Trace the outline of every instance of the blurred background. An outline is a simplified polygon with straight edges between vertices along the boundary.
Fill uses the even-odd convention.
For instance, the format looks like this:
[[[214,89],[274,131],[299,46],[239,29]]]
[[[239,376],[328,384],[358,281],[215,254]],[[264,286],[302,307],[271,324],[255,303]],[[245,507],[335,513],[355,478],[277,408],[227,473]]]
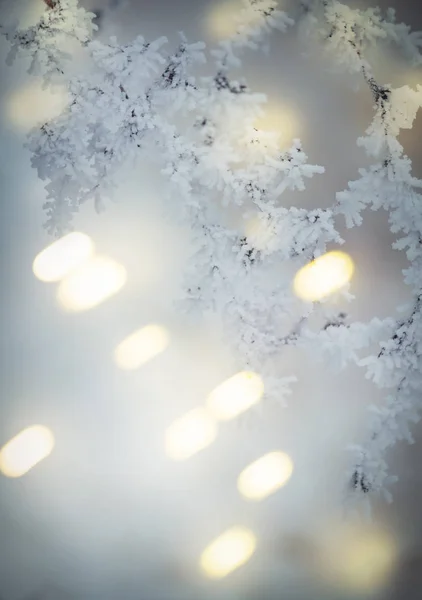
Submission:
[[[6,67],[7,42],[0,39],[0,226],[2,299],[0,447],[26,429],[9,452],[9,476],[0,476],[0,600],[132,600],[203,599],[299,600],[377,598],[410,600],[420,598],[422,587],[422,473],[422,436],[416,427],[414,446],[400,445],[388,456],[392,472],[399,475],[392,505],[375,505],[372,523],[342,519],[344,474],[348,465],[347,444],[364,439],[367,405],[382,397],[356,368],[338,374],[291,351],[285,354],[286,371],[299,377],[287,408],[260,403],[231,420],[212,421],[203,407],[210,392],[233,375],[233,360],[209,322],[187,320],[175,311],[171,301],[180,291],[182,270],[189,253],[188,233],[165,217],[161,204],[162,184],[144,165],[122,177],[116,201],[100,216],[87,204],[76,218],[75,229],[85,235],[68,242],[93,269],[62,279],[53,258],[42,251],[54,241],[43,230],[45,190],[30,166],[30,155],[23,145],[29,129],[58,112],[66,101],[64,91],[44,92],[38,79],[27,74],[24,60]],[[294,30],[272,35],[270,56],[247,53],[243,73],[254,91],[268,93],[271,127],[280,128],[287,140],[300,136],[311,163],[326,166],[326,173],[310,181],[305,192],[285,197],[286,205],[327,207],[367,161],[355,142],[371,122],[372,98],[345,75],[333,75],[320,54],[306,55]],[[166,34],[171,48],[177,44],[177,32],[183,30],[191,41],[202,40],[211,46],[228,31],[236,2],[201,0],[82,0],[82,5],[96,12],[100,39],[113,34],[125,42],[140,33],[150,40]],[[356,264],[350,290],[357,298],[345,308],[356,320],[388,316],[409,298],[400,274],[406,258],[392,249],[386,214],[366,212],[363,227],[341,232],[347,242],[342,248]],[[393,50],[373,56],[379,81],[397,86],[422,83],[421,71],[411,70]],[[34,23],[43,10],[42,0],[3,0],[1,13],[19,17],[24,25]],[[422,176],[421,141],[422,115],[400,138],[418,176]],[[396,6],[398,19],[422,30],[422,13],[413,0],[383,0],[382,7]],[[277,460],[254,476],[243,469],[270,453]],[[92,295],[92,282],[98,266],[103,299]],[[21,478],[29,453],[43,459]],[[17,451],[21,462],[10,467],[12,453]],[[123,344],[127,337],[141,329],[142,333]],[[134,348],[142,356],[133,363]],[[204,552],[221,535],[219,544]]]

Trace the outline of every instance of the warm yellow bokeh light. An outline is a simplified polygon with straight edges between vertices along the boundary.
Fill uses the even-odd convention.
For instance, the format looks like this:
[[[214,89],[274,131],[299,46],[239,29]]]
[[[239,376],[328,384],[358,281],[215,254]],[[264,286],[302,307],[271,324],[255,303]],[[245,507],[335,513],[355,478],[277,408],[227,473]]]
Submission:
[[[126,270],[123,266],[108,258],[99,256],[95,256],[83,264],[63,279],[59,286],[57,296],[59,303],[67,310],[77,312],[90,309],[98,305],[113,295],[119,292],[126,282],[127,278]]]
[[[217,433],[217,426],[214,420],[207,410],[203,408],[196,408],[174,422],[166,431],[165,440],[166,453],[172,460],[184,460],[189,458],[209,445],[215,440]]]
[[[248,409],[253,405],[260,401],[264,392],[264,385],[260,376],[252,372],[240,372],[222,383],[213,390],[207,399],[207,406],[216,418],[222,420],[229,420],[237,416]]]
[[[17,90],[8,97],[5,104],[6,113],[9,121],[22,131],[27,131],[36,126],[41,125],[61,114],[68,104],[69,100],[67,93],[63,87],[59,87],[44,89],[39,81],[32,81],[32,82]]]
[[[339,529],[328,542],[325,549],[320,554],[320,565],[321,571],[325,578],[340,588],[360,593],[373,593],[379,591],[387,582],[393,571],[397,556],[397,547],[392,538],[384,532],[373,530],[370,526],[366,528],[357,527],[346,530]]]
[[[219,135],[228,136],[239,161],[233,161],[233,168],[244,168],[248,162],[260,162],[267,156],[275,156],[288,150],[292,145],[294,139],[301,136],[300,121],[294,111],[289,107],[270,102],[259,107],[261,115],[254,117],[250,114],[240,119],[239,115],[227,114],[222,117],[218,131]]]
[[[54,437],[51,431],[46,427],[39,425],[34,425],[22,431],[8,442],[3,447],[0,451],[0,470],[5,476],[14,478],[22,476],[51,453],[54,446]]]
[[[239,25],[239,19],[241,11],[245,8],[245,4],[240,0],[223,0],[225,1],[214,2],[211,6],[210,10],[206,17],[207,31],[215,40],[223,40],[232,39],[238,31]],[[249,18],[241,20],[242,25],[251,26],[260,21],[260,13],[256,11],[248,11]]]
[[[224,577],[247,562],[254,553],[256,546],[256,539],[253,533],[248,529],[241,527],[232,527],[212,542],[203,552],[200,559],[200,565],[203,572],[209,577],[215,579],[219,579]]]
[[[251,245],[258,250],[264,251],[269,249],[272,241],[276,238],[276,234],[269,220],[264,220],[258,216],[255,216],[248,219],[245,223],[244,231],[247,238]]]
[[[276,135],[277,146],[280,150],[284,150],[291,146],[293,139],[300,137],[299,121],[293,110],[287,107],[270,103],[270,104],[263,106],[264,114],[256,119],[253,126],[260,131],[267,132],[272,132]]]
[[[121,369],[128,370],[136,369],[150,360],[165,350],[169,344],[169,334],[165,328],[159,325],[151,324],[137,331],[126,338],[118,345],[115,351],[115,359],[116,363]]]
[[[248,499],[258,501],[268,496],[284,485],[291,477],[293,470],[293,464],[289,456],[281,452],[271,452],[257,460],[244,469],[238,478],[237,486],[240,493]]]
[[[39,21],[41,17],[45,14],[45,4],[37,0],[27,0],[26,4],[18,3],[20,6],[19,17],[19,24],[20,28],[25,29],[32,26],[36,25]]]
[[[47,282],[53,282],[61,280],[73,270],[82,264],[92,256],[94,252],[94,245],[89,236],[79,232],[73,232],[56,241],[47,247],[35,257],[33,264],[33,271],[35,276],[42,281]]]
[[[300,298],[306,301],[319,301],[338,291],[350,281],[354,272],[354,264],[350,256],[343,252],[337,251],[332,251],[319,257],[299,270],[294,279],[294,292]]]

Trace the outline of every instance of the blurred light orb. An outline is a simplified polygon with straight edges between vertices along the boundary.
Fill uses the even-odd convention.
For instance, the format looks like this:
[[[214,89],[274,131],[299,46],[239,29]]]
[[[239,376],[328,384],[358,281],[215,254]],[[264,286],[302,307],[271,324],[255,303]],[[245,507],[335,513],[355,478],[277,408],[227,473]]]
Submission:
[[[236,34],[238,29],[240,12],[245,8],[245,4],[240,0],[226,0],[212,3],[211,7],[206,17],[207,30],[214,40],[225,40],[233,38]],[[248,25],[252,25],[259,21],[259,13],[250,11],[250,19],[243,22]]]
[[[237,526],[229,529],[213,541],[203,552],[200,559],[200,565],[202,570],[209,578],[216,579],[221,579],[247,562],[252,556],[256,548],[256,539],[254,534],[249,530],[243,527]]]
[[[20,88],[11,94],[6,101],[5,105],[6,115],[9,121],[20,130],[27,132],[34,127],[39,126],[60,115],[67,106],[69,102],[69,98],[64,87],[55,86],[55,88],[43,89],[40,81],[32,81],[32,82]]]
[[[80,232],[72,232],[49,245],[36,256],[33,263],[33,274],[40,280],[44,282],[53,282],[61,280],[73,270],[78,267],[90,258],[94,252],[94,245],[90,237]]]
[[[29,3],[28,0],[25,7],[21,5],[19,13],[19,26],[24,29],[32,26],[37,24],[44,13],[45,15],[45,9],[42,2],[35,0],[29,0]]]
[[[254,127],[260,131],[267,132],[273,132],[276,136],[278,148],[282,150],[287,149],[292,143],[293,139],[299,137],[300,128],[299,127],[299,122],[292,109],[285,106],[273,104],[270,103],[262,107],[263,111],[263,115],[257,118],[254,123]]]
[[[178,461],[185,460],[207,447],[215,440],[217,433],[217,427],[215,422],[206,409],[200,407],[192,410],[182,417],[173,422],[167,430],[165,436],[165,445],[167,455],[173,460]]]
[[[239,476],[237,484],[239,492],[247,499],[255,501],[259,501],[272,494],[288,482],[293,472],[293,464],[289,456],[282,452],[276,451],[267,454],[252,463],[243,470]]]
[[[261,218],[258,215],[250,218],[246,221],[244,230],[247,238],[253,247],[260,251],[264,251],[270,248],[271,242],[275,239],[276,235],[274,230],[271,226],[270,222]]]
[[[57,298],[62,307],[66,310],[74,312],[78,312],[88,310],[100,304],[112,296],[118,293],[125,284],[127,280],[127,273],[124,267],[113,260],[106,257],[98,256],[94,256],[64,278],[60,283],[57,294]]]
[[[338,529],[331,539],[325,551],[320,557],[322,561],[321,570],[325,578],[338,588],[349,590],[353,592],[366,594],[377,592],[387,584],[395,565],[397,556],[397,549],[393,539],[384,532],[366,528],[353,527],[348,530]]]
[[[26,473],[50,454],[54,446],[54,437],[51,431],[47,427],[40,425],[34,425],[23,430],[3,446],[0,452],[0,471],[6,476],[12,478],[20,477]]]
[[[207,399],[207,405],[212,414],[218,419],[224,421],[232,419],[248,409],[252,406],[260,401],[264,392],[264,385],[260,376],[255,373],[243,371],[238,373],[225,381],[215,388],[210,394]]]
[[[124,370],[135,370],[167,349],[170,339],[168,331],[163,326],[152,324],[138,330],[123,340],[117,347],[115,351],[115,361],[118,367]]]
[[[321,300],[338,291],[346,285],[352,278],[354,271],[354,265],[353,261],[349,255],[343,252],[337,251],[333,251],[322,255],[300,269],[296,274],[293,285],[295,294],[303,300],[313,302]]]

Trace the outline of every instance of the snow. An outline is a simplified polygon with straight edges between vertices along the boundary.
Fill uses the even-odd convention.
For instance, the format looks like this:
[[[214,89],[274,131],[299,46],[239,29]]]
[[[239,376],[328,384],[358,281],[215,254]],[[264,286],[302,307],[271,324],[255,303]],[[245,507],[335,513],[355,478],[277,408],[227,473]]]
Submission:
[[[312,32],[323,45],[332,64],[365,81],[374,100],[374,119],[358,142],[371,162],[344,191],[339,191],[328,209],[285,208],[281,198],[286,191],[304,191],[307,179],[324,175],[324,167],[310,163],[299,139],[293,139],[289,149],[274,153],[274,137],[256,135],[252,123],[261,112],[267,97],[251,92],[245,83],[232,80],[230,69],[240,67],[246,50],[268,50],[268,33],[294,27],[294,21],[271,0],[244,0],[235,36],[208,52],[203,42],[190,43],[182,33],[179,48],[168,54],[165,36],[148,43],[141,35],[125,46],[112,37],[105,43],[93,38],[93,15],[78,6],[77,0],[58,0],[41,17],[39,23],[21,30],[14,23],[3,31],[11,45],[9,62],[20,52],[30,60],[29,72],[44,76],[45,83],[61,81],[69,89],[70,101],[61,114],[31,132],[28,145],[32,155],[32,164],[46,184],[47,230],[59,237],[71,229],[73,214],[90,198],[101,208],[105,198],[112,198],[118,174],[129,162],[145,161],[158,166],[169,185],[166,200],[175,217],[190,228],[195,250],[185,271],[185,295],[177,304],[188,312],[214,313],[222,320],[227,341],[236,353],[239,369],[255,370],[263,377],[268,398],[284,403],[295,377],[280,375],[278,359],[284,345],[297,345],[340,369],[352,362],[362,367],[377,387],[389,390],[383,408],[371,408],[366,447],[355,447],[349,480],[354,492],[386,493],[391,481],[383,454],[398,440],[411,438],[409,426],[419,418],[422,363],[422,212],[421,181],[411,175],[411,162],[397,138],[401,129],[410,129],[422,102],[422,86],[394,88],[377,83],[366,55],[373,44],[394,43],[402,47],[412,64],[421,63],[422,34],[395,22],[392,10],[384,17],[378,9],[355,10],[335,0],[309,2],[300,26],[303,31]],[[365,208],[387,210],[391,231],[399,236],[394,247],[406,251],[410,266],[403,273],[415,299],[406,316],[349,324],[318,303],[304,306],[292,293],[289,278],[282,281],[267,275],[273,266],[296,259],[301,266],[325,252],[328,244],[342,244],[336,225],[343,218],[348,227],[360,226]],[[267,244],[258,251],[236,231],[226,227],[219,216],[219,206],[236,206],[244,215],[252,213],[271,230]],[[79,44],[86,60],[84,72],[76,77],[71,70],[72,53],[63,51],[68,42]],[[307,325],[311,314],[323,314],[327,322],[316,332]],[[211,65],[215,76],[196,76],[197,68]],[[380,351],[365,356],[365,350],[378,341]],[[286,322],[293,321],[293,334],[285,334]],[[240,131],[247,132],[239,145]]]

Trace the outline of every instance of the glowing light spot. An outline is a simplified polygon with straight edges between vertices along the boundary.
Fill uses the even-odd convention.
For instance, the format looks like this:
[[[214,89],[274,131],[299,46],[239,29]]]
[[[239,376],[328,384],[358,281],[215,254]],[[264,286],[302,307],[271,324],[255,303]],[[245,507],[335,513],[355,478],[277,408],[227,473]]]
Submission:
[[[251,464],[243,470],[238,479],[238,489],[240,493],[248,499],[257,501],[261,500],[273,493],[287,482],[291,476],[293,471],[293,464],[289,456],[281,452],[272,452],[265,455]]]
[[[338,530],[327,545],[320,558],[322,560],[321,571],[326,579],[330,580],[332,584],[342,588],[346,588],[352,591],[366,594],[378,591],[387,583],[395,564],[397,556],[397,549],[395,543],[385,532],[359,528]]]
[[[206,21],[208,33],[216,40],[224,40],[233,38],[236,34],[238,30],[240,14],[246,5],[240,0],[226,0],[228,1],[214,3],[207,15]],[[247,14],[246,19],[242,19],[242,23],[246,25],[251,26],[259,21],[260,17],[258,12],[250,10]]]
[[[46,427],[39,425],[34,425],[22,431],[8,442],[3,447],[0,451],[0,469],[3,474],[8,477],[15,478],[22,476],[51,453],[54,446],[54,437],[51,431]]]
[[[91,239],[85,234],[78,232],[72,232],[51,244],[36,256],[33,263],[33,271],[35,276],[42,281],[47,282],[52,282],[61,280],[74,269],[79,266],[92,256],[94,251],[94,245]]]
[[[136,369],[162,352],[168,347],[169,341],[169,335],[167,331],[164,327],[157,325],[148,325],[129,336],[118,345],[115,351],[115,361],[120,368],[127,370]]]
[[[19,17],[19,24],[20,28],[25,29],[32,26],[37,24],[44,13],[45,15],[45,5],[41,2],[34,0],[30,0],[24,8],[22,5]]]
[[[248,529],[241,527],[233,527],[214,540],[203,552],[200,559],[200,566],[204,573],[210,578],[219,579],[224,577],[247,562],[254,553],[256,546],[256,539],[253,533]]]
[[[167,455],[174,460],[184,460],[189,458],[212,443],[215,439],[217,434],[217,428],[214,420],[205,408],[198,408],[192,410],[182,417],[176,420],[166,431],[165,442]]]
[[[264,114],[256,119],[253,126],[260,131],[265,132],[272,132],[275,134],[278,148],[282,150],[288,148],[292,143],[293,139],[299,137],[300,133],[299,122],[293,111],[287,107],[280,105],[269,104],[263,107]]]
[[[248,409],[253,405],[260,401],[264,392],[264,385],[260,376],[252,372],[240,372],[227,380],[215,388],[207,398],[207,406],[216,418],[222,420],[229,420],[237,416]]]
[[[8,97],[5,104],[6,113],[9,121],[22,131],[28,131],[32,128],[43,124],[61,114],[69,102],[69,98],[64,88],[56,86],[54,89],[43,89],[41,83],[35,81],[17,90]]]
[[[90,309],[100,304],[113,295],[119,292],[126,282],[127,278],[126,271],[124,267],[109,258],[99,256],[95,256],[86,262],[62,280],[59,286],[57,296],[59,302],[66,310],[77,312]]]
[[[257,216],[255,216],[247,220],[245,224],[245,233],[252,246],[257,249],[262,251],[270,249],[271,243],[276,236],[275,232],[269,220],[264,220]]]
[[[231,144],[236,153],[239,162],[233,160],[233,168],[244,168],[250,162],[260,162],[269,155],[274,157],[287,150],[292,146],[294,140],[300,136],[301,130],[299,121],[294,111],[286,106],[270,103],[259,107],[262,114],[258,116],[246,115],[242,118],[238,115],[232,115],[228,114],[222,117],[222,122],[218,129],[219,135],[228,136]]]
[[[349,255],[339,251],[333,251],[319,257],[299,270],[296,275],[294,281],[294,290],[297,296],[306,301],[317,301],[325,298],[343,287],[351,280],[354,270],[354,264]]]

